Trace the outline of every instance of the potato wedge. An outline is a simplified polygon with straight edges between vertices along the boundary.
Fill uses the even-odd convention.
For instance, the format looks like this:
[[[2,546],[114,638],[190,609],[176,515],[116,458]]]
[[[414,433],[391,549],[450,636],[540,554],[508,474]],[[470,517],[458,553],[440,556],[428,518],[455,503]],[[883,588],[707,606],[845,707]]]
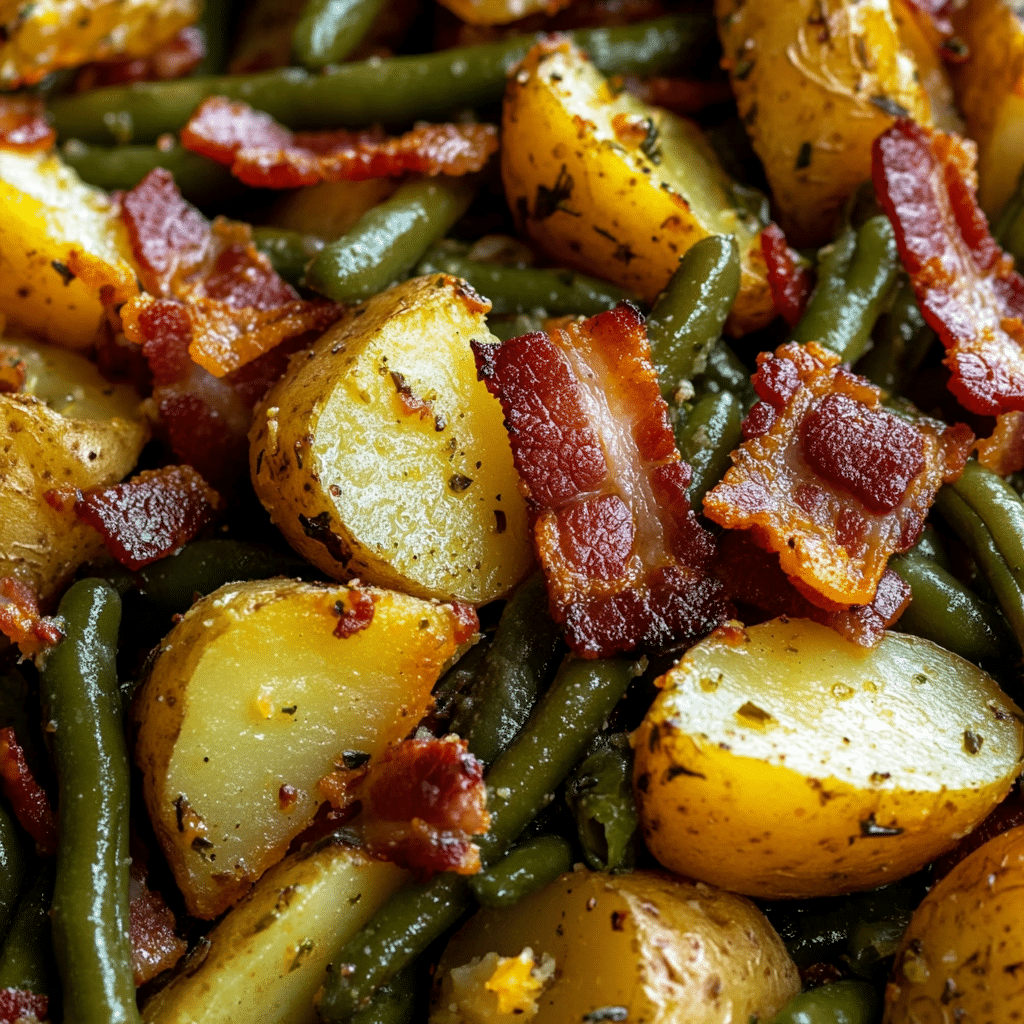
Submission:
[[[431,686],[459,647],[459,623],[452,608],[392,592],[276,580],[229,584],[196,603],[165,639],[133,704],[132,716],[137,733],[135,759],[143,773],[143,793],[157,835],[193,916],[213,918],[244,895],[265,870],[283,857],[291,840],[310,824],[322,800],[315,787],[347,750],[373,755],[412,731],[429,706]],[[374,601],[370,624],[345,638],[335,635],[340,609],[348,609],[361,593]]]
[[[663,689],[637,733],[634,784],[646,842],[660,862],[671,869],[747,895],[766,897],[817,896],[876,887],[911,873],[948,848],[981,821],[1009,789],[1020,768],[1024,736],[1021,712],[984,671],[920,638],[890,632],[877,648],[867,650],[808,620],[778,619],[744,631],[721,630],[690,650],[662,680]]]
[[[901,941],[885,996],[884,1024],[915,1024],[919,1021],[970,1021],[976,1024],[1007,1024],[1024,1019],[1024,927],[1024,825],[995,837],[974,852],[937,883],[917,909]]]
[[[721,1024],[771,1018],[800,988],[798,972],[781,941],[761,912],[745,899],[704,885],[646,871],[614,875],[578,870],[562,876],[508,909],[483,909],[449,942],[437,970],[431,1024],[451,1024],[492,1019],[486,1012],[488,1002],[522,1000],[521,1014],[493,1020],[517,1019],[537,1024],[563,1024],[570,1021],[626,1020],[662,1024]],[[553,976],[537,985],[517,964],[499,964],[493,955],[480,968],[451,972],[491,953],[512,959],[528,948],[538,961],[553,957]],[[462,1015],[462,1009],[477,1008],[478,1016]]]
[[[144,1005],[142,1019],[149,1024],[309,1024],[313,999],[336,952],[408,878],[407,872],[387,862],[373,860],[336,840],[329,841],[290,857],[267,872],[244,902],[232,910],[209,934],[205,955],[198,967],[184,969]]]
[[[299,353],[256,411],[250,435],[250,467],[256,492],[291,546],[335,579],[358,578],[426,598],[482,603],[505,595],[529,573],[533,560],[526,515],[499,404],[478,380],[469,339],[491,340],[484,317],[487,306],[459,280],[442,274],[410,280],[352,309],[306,353]]]
[[[756,221],[737,208],[730,192],[732,184],[696,125],[624,93],[616,94],[582,51],[566,40],[537,43],[508,82],[503,114],[502,174],[508,202],[521,229],[556,261],[632,289],[651,302],[665,286],[688,247],[710,234],[735,234],[741,249],[741,288],[727,326],[733,333],[745,333],[769,322],[775,315]]]
[[[60,346],[79,349],[88,348],[96,339],[104,314],[99,292],[106,286],[109,303],[122,302],[138,290],[129,240],[116,206],[102,190],[86,185],[57,156],[0,150],[0,205],[5,213],[0,220],[0,311],[7,316],[9,324]]]
[[[71,508],[61,512],[49,506],[44,497],[48,490],[61,487],[86,488],[115,484],[131,471],[149,434],[148,425],[140,413],[140,398],[131,386],[109,384],[86,358],[75,353],[21,341],[4,340],[4,347],[14,349],[25,362],[26,379],[21,393],[0,394],[0,576],[13,576],[33,589],[44,604],[55,596],[77,567],[105,550],[100,534],[77,520]]]
[[[716,0],[715,7],[725,56],[741,116],[765,169],[785,232],[794,245],[818,245],[832,238],[841,208],[851,193],[871,175],[871,148],[874,138],[891,125],[895,116],[903,113],[928,126],[932,123],[927,93],[917,79],[914,59],[901,40],[889,0],[868,0],[855,4],[829,0],[792,0],[781,5],[770,0]]]

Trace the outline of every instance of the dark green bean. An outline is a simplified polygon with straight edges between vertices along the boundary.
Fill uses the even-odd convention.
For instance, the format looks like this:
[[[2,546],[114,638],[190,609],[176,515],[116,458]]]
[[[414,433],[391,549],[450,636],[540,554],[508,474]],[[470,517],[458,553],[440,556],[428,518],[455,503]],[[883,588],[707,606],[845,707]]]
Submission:
[[[565,270],[510,266],[471,260],[461,253],[442,244],[431,248],[414,270],[416,274],[446,273],[464,279],[479,293],[491,301],[493,315],[521,314],[540,309],[551,315],[592,315],[613,308],[619,301],[628,300],[639,303],[637,295],[595,278]]]
[[[54,756],[58,774],[60,834],[52,912],[53,941],[62,980],[66,1019],[81,1024],[116,1024],[139,1021],[133,979],[128,910],[129,866],[129,768],[115,664],[121,598],[101,580],[85,579],[70,587],[57,609],[65,624],[65,638],[49,654],[40,677],[45,719],[51,724]]]
[[[554,681],[511,747],[498,760],[487,775],[491,830],[478,841],[484,866],[494,863],[545,804],[620,699],[637,670],[635,663],[620,660],[586,661],[567,658]],[[370,1000],[375,991],[457,921],[472,903],[467,880],[451,873],[442,873],[424,885],[412,885],[400,891],[331,959],[335,966],[318,998],[318,1013],[329,1024],[346,1021]]]
[[[17,905],[25,879],[26,861],[23,839],[12,817],[2,805],[0,805],[0,939],[6,935]]]
[[[478,903],[491,907],[505,907],[513,905],[571,868],[572,864],[572,848],[568,841],[560,836],[545,834],[533,838],[517,846],[493,867],[470,878],[470,888]]]
[[[895,955],[903,934],[910,920],[911,914],[909,909],[905,914],[884,920],[858,922],[850,934],[846,958],[852,973],[860,977],[873,980],[887,971],[889,958]]]
[[[1000,214],[993,231],[994,238],[1009,253],[1014,256],[1018,268],[1024,265],[1024,169],[1022,169],[1015,191]]]
[[[495,337],[502,341],[536,331],[543,330],[544,325],[542,320],[538,317],[530,314],[519,314],[513,317],[503,318],[499,317],[493,318],[488,316],[488,328]]]
[[[847,228],[832,245],[823,251],[819,259],[817,287],[803,316],[788,339],[802,344],[814,340],[836,352],[844,362],[855,362],[864,352],[876,320],[890,299],[900,266],[893,230],[886,216],[869,218],[856,232]]]
[[[441,238],[465,211],[472,198],[474,186],[463,178],[438,178],[406,182],[390,198],[367,211],[350,231],[324,248],[308,267],[305,284],[336,302],[353,303],[372,296],[403,277],[414,267],[427,249]]]
[[[548,612],[546,584],[542,573],[537,573],[517,589],[505,608],[493,640],[483,657],[476,680],[451,722],[451,730],[467,740],[469,750],[485,764],[492,764],[515,738],[530,715],[542,689],[553,674],[561,647],[561,628],[553,622]]]
[[[952,486],[958,495],[981,517],[1019,586],[1024,587],[1024,504],[1014,489],[998,475],[971,459],[966,465],[962,476]]]
[[[620,734],[582,761],[569,778],[566,785],[566,801],[576,819],[579,839],[587,862],[594,870],[611,871],[632,867],[635,855],[635,836],[639,821],[632,786],[632,752],[624,735]]]
[[[773,1018],[770,1024],[874,1024],[878,1019],[880,1001],[875,986],[863,981],[840,981],[804,992],[795,997],[780,1013]]]
[[[435,707],[434,716],[448,723],[460,709],[464,699],[470,694],[474,684],[478,682],[483,661],[493,637],[484,636],[480,641],[466,652],[436,683],[433,690],[433,696]]]
[[[700,512],[703,495],[719,481],[731,464],[730,454],[742,441],[743,410],[739,400],[728,390],[706,394],[696,402],[686,419],[676,430],[677,443],[681,454],[692,470],[692,478],[688,493],[691,506]]]
[[[323,240],[313,235],[306,235],[299,232],[269,227],[254,227],[253,237],[256,248],[268,258],[279,275],[294,286],[302,285],[307,266],[325,246]]]
[[[222,74],[225,68],[230,31],[233,0],[203,0],[201,15],[197,24],[203,35],[205,54],[203,59],[193,73],[196,77]]]
[[[750,371],[727,344],[721,341],[707,353],[707,364],[704,370],[694,381],[697,394],[729,392],[740,401],[742,411],[745,415],[758,398],[752,386]]]
[[[254,74],[116,86],[51,100],[49,110],[60,139],[77,137],[89,142],[155,142],[162,134],[179,131],[202,100],[214,94],[245,101],[295,129],[407,125],[418,119],[440,120],[461,109],[499,102],[504,92],[506,75],[525,55],[538,37],[522,36],[494,43],[427,54],[346,63],[318,74],[290,68]],[[716,72],[720,53],[714,21],[709,11],[673,15],[620,28],[596,28],[567,33],[589,54],[596,67],[605,74],[655,75],[682,66],[693,77]]]
[[[412,1020],[416,1008],[417,982],[416,964],[410,964],[379,989],[368,1006],[356,1012],[351,1019],[351,1024],[409,1024]]]
[[[345,61],[363,40],[383,6],[384,0],[310,0],[306,3],[294,32],[292,47],[295,58],[300,65],[313,71]]]
[[[902,280],[896,292],[889,310],[881,314],[872,335],[873,346],[857,366],[858,372],[888,391],[899,393],[918,368],[935,338],[934,332],[925,322],[918,306],[911,281],[903,274]]]
[[[56,978],[49,912],[53,893],[54,871],[51,863],[42,870],[20,900],[8,934],[0,947],[0,991],[11,988],[47,996],[51,1000],[50,1018],[55,1019],[53,999],[59,995],[59,984]]]
[[[733,236],[712,235],[698,241],[684,255],[666,288],[658,298],[647,320],[647,332],[663,396],[670,401],[683,383],[705,368],[707,354],[719,338],[726,319],[738,293],[740,281],[740,259],[738,246]]]

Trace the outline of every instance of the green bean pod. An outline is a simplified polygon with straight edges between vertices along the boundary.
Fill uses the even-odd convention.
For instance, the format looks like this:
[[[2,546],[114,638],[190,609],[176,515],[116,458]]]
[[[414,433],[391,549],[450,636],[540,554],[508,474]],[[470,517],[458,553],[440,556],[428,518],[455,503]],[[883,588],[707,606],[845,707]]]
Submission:
[[[336,302],[355,303],[376,294],[407,275],[429,247],[441,238],[465,211],[473,196],[474,186],[464,179],[439,177],[408,182],[400,186],[390,198],[367,211],[347,234],[326,246],[310,264],[306,273],[306,285]]]
[[[459,253],[435,245],[414,269],[416,274],[446,273],[466,280],[474,289],[491,302],[493,315],[522,314],[541,308],[551,315],[593,315],[612,308],[620,301],[627,300],[640,303],[635,294],[594,278],[567,270],[509,266],[472,260]]]
[[[475,899],[483,906],[504,907],[513,905],[528,895],[552,881],[572,867],[572,846],[561,836],[546,834],[537,836],[522,843],[511,851],[493,867],[471,877],[469,883]]]
[[[730,454],[742,441],[743,408],[738,398],[728,391],[705,394],[696,402],[686,419],[676,430],[677,443],[682,457],[691,467],[692,477],[688,492],[691,507],[699,511],[703,497],[722,477],[731,464]]]
[[[294,56],[299,64],[312,71],[343,62],[362,42],[384,4],[384,0],[310,0],[306,3],[294,32],[292,47]]]
[[[737,295],[740,283],[740,260],[738,246],[733,236],[712,235],[698,241],[685,253],[668,284],[657,300],[647,320],[647,333],[663,396],[668,400],[672,399],[680,385],[704,369],[708,352],[717,341]]]
[[[880,1001],[875,986],[862,981],[838,981],[798,994],[773,1020],[769,1024],[873,1024],[877,1021]]]
[[[269,259],[275,271],[290,284],[297,286],[302,284],[308,264],[315,258],[324,247],[324,241],[316,236],[285,229],[259,226],[253,228],[253,240],[257,249]]]
[[[419,119],[439,120],[459,110],[500,102],[508,72],[521,61],[538,37],[521,36],[493,43],[432,53],[346,63],[317,74],[291,68],[246,75],[188,79],[110,87],[52,99],[48,108],[60,139],[79,138],[91,143],[154,142],[163,134],[179,132],[201,101],[214,94],[245,101],[294,129],[354,128],[378,123],[394,127],[408,125]],[[589,54],[596,67],[605,74],[655,75],[683,66],[692,77],[716,73],[720,52],[715,25],[710,12],[680,13],[619,28],[596,28],[567,33]]]
[[[10,988],[47,996],[50,1001],[50,1017],[54,1017],[54,999],[59,997],[59,984],[56,977],[49,912],[53,893],[54,871],[51,863],[43,868],[19,902],[6,938],[0,946],[0,991]]]
[[[351,1024],[410,1024],[416,1009],[417,981],[416,964],[410,964],[379,989],[368,1006],[356,1012],[351,1019]]]
[[[902,280],[896,291],[890,308],[879,317],[872,335],[873,346],[859,363],[856,370],[874,383],[891,392],[899,393],[923,360],[935,337],[935,333],[925,322],[918,306],[913,287],[908,277],[902,274]]]
[[[14,914],[24,884],[26,861],[23,840],[11,815],[0,804],[0,940],[5,936]]]
[[[197,25],[203,35],[205,55],[203,59],[193,73],[195,77],[209,76],[221,74],[224,70],[226,62],[228,39],[230,32],[233,0],[203,0],[201,13]]]
[[[752,384],[750,371],[726,343],[720,341],[707,352],[707,362],[704,370],[694,381],[696,393],[700,395],[726,392],[730,392],[740,403],[742,413],[746,414],[757,400],[757,396]]]
[[[1008,252],[1013,255],[1018,267],[1024,265],[1024,170],[1023,168],[1015,189],[997,220],[993,233],[995,240]]]
[[[864,352],[876,321],[889,300],[901,266],[891,225],[885,216],[870,217],[855,233],[851,228],[844,231],[832,246],[826,248],[819,259],[817,287],[803,316],[788,339],[802,344],[817,341],[838,354],[844,362],[855,362]]]
[[[129,933],[129,767],[115,667],[116,642],[120,616],[120,599],[115,591],[97,579],[85,579],[70,587],[57,609],[65,624],[65,638],[48,655],[41,674],[41,695],[52,738],[58,778],[60,831],[52,911],[53,942],[62,981],[66,1020],[81,1024],[118,1024],[138,1021]]]

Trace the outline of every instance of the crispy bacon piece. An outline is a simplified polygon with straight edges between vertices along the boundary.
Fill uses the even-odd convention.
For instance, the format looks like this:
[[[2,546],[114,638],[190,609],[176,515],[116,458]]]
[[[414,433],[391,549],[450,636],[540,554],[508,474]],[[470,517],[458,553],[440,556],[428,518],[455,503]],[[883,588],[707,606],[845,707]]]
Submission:
[[[1012,258],[993,241],[985,217],[976,202],[975,145],[958,137],[927,129],[908,119],[900,119],[873,143],[873,179],[879,200],[892,223],[903,265],[910,275],[923,316],[941,338],[948,352],[944,363],[951,369],[950,389],[965,409],[991,416],[1024,409],[1024,276],[1014,270]]]
[[[440,739],[412,739],[393,744],[378,756],[359,769],[339,769],[321,781],[319,788],[337,809],[345,810],[358,802],[362,809],[352,824],[361,834],[368,853],[380,859],[389,860],[413,871],[421,881],[442,870],[471,875],[481,870],[479,850],[470,837],[486,833],[490,823],[482,765],[466,748],[466,741],[450,735]]]
[[[46,996],[24,990],[9,988],[0,990],[0,1024],[28,1024],[33,1021],[48,1021],[48,1000]]]
[[[55,854],[57,849],[57,826],[49,800],[28,766],[23,749],[17,741],[13,727],[0,728],[0,787],[11,806],[20,824],[36,843],[40,853],[47,856]]]
[[[704,500],[705,515],[726,528],[752,530],[756,543],[779,554],[782,569],[805,598],[827,610],[872,604],[890,554],[908,549],[916,540],[940,485],[958,478],[975,439],[964,425],[949,426],[922,418],[911,424],[881,408],[879,389],[839,365],[839,356],[812,342],[805,346],[790,343],[758,356],[758,370],[752,381],[760,398],[743,427],[747,440],[732,454],[733,466]]]
[[[414,129],[398,137],[387,137],[379,130],[293,133],[266,114],[244,103],[214,96],[201,103],[181,134],[182,145],[231,168],[232,174],[250,186],[270,188],[289,188],[311,185],[321,181],[356,181],[374,178],[400,176],[407,173],[459,175],[479,171],[497,149],[497,130],[492,124],[417,124]]]
[[[335,607],[339,620],[333,632],[333,636],[344,639],[357,633],[371,625],[374,616],[375,598],[356,586],[350,586],[344,600],[339,600]]]
[[[205,39],[201,30],[196,26],[186,26],[147,57],[96,62],[85,64],[75,76],[74,91],[81,92],[104,86],[125,85],[135,82],[150,81],[168,81],[184,77],[192,72],[206,55]]]
[[[148,853],[133,833],[131,840],[131,862],[129,882],[129,931],[132,948],[132,960],[134,983],[138,987],[176,964],[187,951],[187,943],[177,935],[174,915],[160,893],[148,888]]]
[[[37,97],[19,94],[0,95],[0,148],[26,152],[50,149],[55,142],[56,134],[45,119],[43,101]]]
[[[37,598],[33,591],[25,584],[13,577],[0,577],[0,631],[18,646],[24,657],[30,657],[62,640],[61,630],[53,620],[41,615]]]
[[[133,571],[171,554],[192,538],[212,520],[221,503],[220,497],[191,466],[181,465],[143,472],[126,483],[78,492],[74,505],[75,517],[99,531],[112,557]]]
[[[983,466],[1002,476],[1024,469],[1024,412],[1014,411],[997,416],[994,432],[989,438],[979,440],[976,444],[977,459]]]
[[[864,647],[873,647],[879,643],[886,629],[892,625],[908,607],[911,599],[910,587],[897,575],[886,568],[871,604],[825,610],[809,600],[794,587],[782,571],[777,554],[759,548],[746,530],[728,530],[719,540],[719,552],[715,565],[715,573],[723,581],[729,599],[758,610],[768,617],[809,618],[833,629],[845,638]]]
[[[721,586],[704,572],[714,553],[713,539],[698,524],[685,495],[691,472],[679,456],[653,367],[642,316],[631,305],[621,304],[616,309],[548,333],[536,332],[496,345],[472,342],[480,378],[501,402],[521,488],[534,514],[534,540],[546,575],[552,615],[565,624],[568,643],[583,658],[603,657],[638,646],[663,650],[710,631],[724,618]]]
[[[795,250],[788,246],[782,229],[772,222],[762,231],[761,240],[762,250],[767,266],[767,277],[776,309],[791,327],[795,326],[805,311],[813,288],[813,276],[810,269]]]

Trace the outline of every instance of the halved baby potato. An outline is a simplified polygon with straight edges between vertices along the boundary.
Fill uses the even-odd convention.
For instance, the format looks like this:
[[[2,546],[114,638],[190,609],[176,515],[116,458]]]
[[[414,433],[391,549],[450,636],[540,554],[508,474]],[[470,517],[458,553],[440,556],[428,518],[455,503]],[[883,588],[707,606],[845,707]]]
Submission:
[[[192,915],[212,919],[244,895],[266,869],[283,857],[292,839],[311,823],[322,801],[316,784],[351,752],[373,756],[412,731],[429,706],[432,685],[463,642],[465,628],[453,607],[386,591],[280,580],[230,584],[197,602],[164,640],[135,699],[132,714],[137,735],[135,759],[143,773],[144,796],[156,832]],[[335,632],[344,617],[354,616],[352,627]]]
[[[876,887],[908,875],[954,844],[981,821],[1007,792],[1021,768],[1024,731],[1020,710],[981,669],[921,638],[889,632],[877,648],[867,650],[810,621],[780,619],[747,629],[724,628],[694,647],[661,681],[663,688],[635,737],[635,789],[646,842],[653,853],[667,868],[737,892],[760,897],[808,897]]]
[[[464,282],[446,275],[432,275],[407,281],[351,309],[306,352],[299,353],[256,411],[250,435],[250,468],[256,492],[287,540],[298,552],[333,578],[358,578],[426,598],[483,603],[505,595],[528,574],[534,561],[525,508],[499,404],[478,379],[470,339],[493,342],[484,317],[489,307]]]
[[[711,234],[736,235],[741,255],[741,285],[727,328],[741,334],[765,325],[775,316],[759,234],[761,225],[737,207],[731,181],[697,126],[660,108],[646,105],[625,91],[617,94],[580,49],[564,38],[537,43],[508,81],[503,114],[502,173],[506,195],[520,228],[555,260],[635,291],[652,302],[669,280],[683,254],[696,242]]]

